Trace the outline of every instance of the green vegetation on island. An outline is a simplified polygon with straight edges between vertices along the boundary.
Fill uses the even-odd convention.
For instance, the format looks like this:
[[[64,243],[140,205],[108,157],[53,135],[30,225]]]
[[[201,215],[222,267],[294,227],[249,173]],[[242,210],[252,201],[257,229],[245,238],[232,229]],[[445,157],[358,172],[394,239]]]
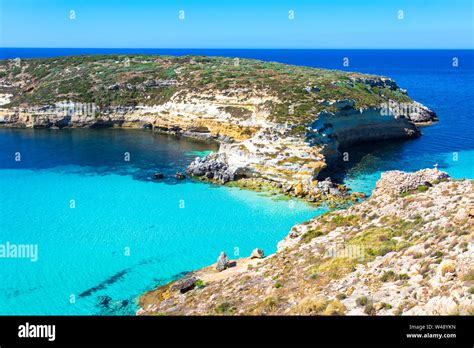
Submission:
[[[214,91],[218,91],[225,95],[236,93],[246,93],[250,96],[256,93],[262,93],[276,97],[276,102],[268,101],[272,116],[277,121],[297,125],[305,124],[314,119],[314,115],[323,110],[335,111],[336,107],[323,101],[347,99],[354,100],[357,108],[380,105],[388,100],[400,102],[413,102],[391,79],[357,73],[313,68],[247,59],[195,56],[105,55],[83,55],[77,56],[39,59],[5,60],[0,61],[0,93],[14,94],[11,101],[6,107],[19,106],[46,105],[66,100],[84,103],[94,103],[101,108],[112,106],[161,105],[178,92],[210,94]],[[227,107],[225,111],[240,119],[251,116],[247,110],[237,107]]]

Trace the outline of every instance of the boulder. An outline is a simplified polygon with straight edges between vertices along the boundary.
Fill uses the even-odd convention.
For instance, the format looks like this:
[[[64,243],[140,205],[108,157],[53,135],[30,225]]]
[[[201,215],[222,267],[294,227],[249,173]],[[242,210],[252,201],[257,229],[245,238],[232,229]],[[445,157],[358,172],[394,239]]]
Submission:
[[[190,175],[200,177],[204,176],[210,179],[214,179],[223,183],[234,180],[234,172],[230,171],[224,159],[217,154],[213,153],[207,156],[202,158],[198,157],[188,166],[187,171]]]
[[[293,239],[297,238],[298,236],[299,238],[299,234],[297,232],[293,231],[292,230],[289,234],[289,237]]]
[[[336,184],[333,183],[330,177],[326,177],[324,181],[318,181],[316,187],[319,192],[325,195],[330,195],[338,197],[342,197],[344,195],[339,189]]]
[[[218,258],[216,268],[218,271],[222,271],[228,268],[229,266],[229,260],[225,252],[223,250]]]
[[[448,179],[449,175],[445,172],[443,172],[435,168],[436,169],[424,169],[411,173],[407,173],[395,170],[382,173],[381,178],[376,184],[374,195],[388,194],[397,195],[408,191],[415,190],[422,185],[429,187],[438,181]]]
[[[195,277],[191,276],[192,277],[186,277],[182,279],[175,282],[175,284],[171,286],[171,290],[174,291],[178,291],[182,293],[185,293],[193,289],[194,289],[197,280]]]
[[[454,215],[453,220],[454,222],[460,224],[464,222],[465,220],[469,218],[469,213],[466,208],[462,208],[457,211],[458,212]]]
[[[176,179],[181,180],[182,180],[186,178],[185,174],[184,174],[180,172],[176,172],[175,177]]]
[[[252,251],[252,252],[250,256],[251,259],[258,258],[260,258],[258,259],[264,258],[264,251],[262,249],[256,248]]]
[[[304,188],[302,183],[300,181],[295,187],[294,192],[296,196],[304,195],[303,194],[304,192]]]

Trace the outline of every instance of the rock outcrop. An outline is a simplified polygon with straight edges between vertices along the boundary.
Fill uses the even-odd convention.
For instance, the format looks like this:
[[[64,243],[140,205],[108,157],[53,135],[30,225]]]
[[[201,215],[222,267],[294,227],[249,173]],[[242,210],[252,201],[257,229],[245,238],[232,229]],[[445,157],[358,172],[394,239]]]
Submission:
[[[223,155],[214,153],[212,153],[203,158],[198,157],[188,166],[187,170],[191,175],[199,177],[205,176],[208,179],[213,179],[225,183],[229,181],[233,181],[235,179],[235,175],[233,171],[230,171]]]
[[[216,266],[216,270],[218,271],[222,271],[228,268],[229,266],[229,260],[225,252],[221,252],[221,253],[218,258]]]
[[[406,173],[399,171],[391,171],[383,173],[381,179],[377,182],[374,194],[399,194],[415,190],[421,187],[426,188],[432,186],[432,183],[447,179],[449,177],[447,173],[434,169],[426,169],[413,173]]]
[[[188,276],[176,282],[175,283],[171,288],[172,291],[178,291],[181,293],[185,293],[193,289],[194,289],[197,280],[196,278],[192,276]]]
[[[256,248],[252,251],[252,252],[250,256],[251,259],[259,259],[264,258],[264,251],[262,249]]]
[[[164,285],[140,297],[141,315],[163,314],[172,315],[375,315],[460,315],[474,314],[474,218],[470,213],[474,206],[474,188],[471,180],[453,180],[437,169],[427,169],[415,173],[389,172],[383,175],[370,198],[347,209],[335,211],[293,227],[289,234],[278,246],[278,252],[263,259],[244,258],[235,261],[236,266],[219,272],[212,266],[192,273],[207,285],[183,294],[175,292],[164,301],[159,300],[161,294],[166,293],[172,284]]]

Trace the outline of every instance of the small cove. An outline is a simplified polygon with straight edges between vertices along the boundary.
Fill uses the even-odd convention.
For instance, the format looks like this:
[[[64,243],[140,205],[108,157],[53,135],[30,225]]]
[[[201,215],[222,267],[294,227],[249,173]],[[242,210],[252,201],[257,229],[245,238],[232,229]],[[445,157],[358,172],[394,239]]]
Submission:
[[[197,153],[216,149],[210,143],[152,133],[144,130],[15,130],[1,129],[0,134],[1,153],[0,164],[0,197],[1,243],[34,244],[38,246],[38,262],[25,259],[4,259],[0,274],[3,281],[0,286],[0,314],[123,315],[134,314],[136,297],[147,290],[181,276],[186,272],[213,263],[222,249],[232,258],[248,256],[255,246],[264,249],[267,254],[275,252],[277,242],[283,238],[294,224],[307,220],[325,211],[311,207],[303,202],[279,200],[255,192],[191,181],[178,181],[172,177],[176,171],[182,171]],[[167,178],[161,182],[150,180],[155,171],[163,172]],[[15,152],[21,152],[22,162],[14,162]],[[129,152],[131,161],[124,162],[124,152]]]

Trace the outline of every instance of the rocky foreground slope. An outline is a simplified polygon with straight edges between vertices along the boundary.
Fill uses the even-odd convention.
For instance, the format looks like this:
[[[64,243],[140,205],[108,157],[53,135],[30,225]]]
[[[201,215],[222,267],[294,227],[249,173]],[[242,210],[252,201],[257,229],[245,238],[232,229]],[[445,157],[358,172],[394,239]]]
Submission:
[[[393,315],[407,314],[422,315],[474,314],[474,193],[472,180],[451,180],[447,174],[436,169],[427,169],[411,174],[395,171],[384,173],[370,198],[347,209],[329,213],[292,228],[286,239],[279,243],[278,253],[265,258],[239,259],[221,272],[217,271],[215,265],[188,274],[185,278],[158,288],[141,296],[139,315],[285,315],[290,314],[313,315]]]
[[[303,67],[245,59],[212,57],[185,56],[180,57],[150,56],[99,55],[42,59],[0,60],[0,126],[12,127],[54,128],[77,127],[122,127],[145,128],[203,138],[218,139],[221,144],[219,151],[203,159],[196,160],[188,169],[192,175],[221,182],[236,181],[252,188],[262,186],[280,189],[286,193],[316,201],[322,196],[340,192],[328,183],[322,184],[317,181],[319,173],[335,159],[341,158],[340,146],[369,141],[416,137],[421,134],[416,124],[437,121],[434,112],[414,101],[390,78],[363,74]]]

